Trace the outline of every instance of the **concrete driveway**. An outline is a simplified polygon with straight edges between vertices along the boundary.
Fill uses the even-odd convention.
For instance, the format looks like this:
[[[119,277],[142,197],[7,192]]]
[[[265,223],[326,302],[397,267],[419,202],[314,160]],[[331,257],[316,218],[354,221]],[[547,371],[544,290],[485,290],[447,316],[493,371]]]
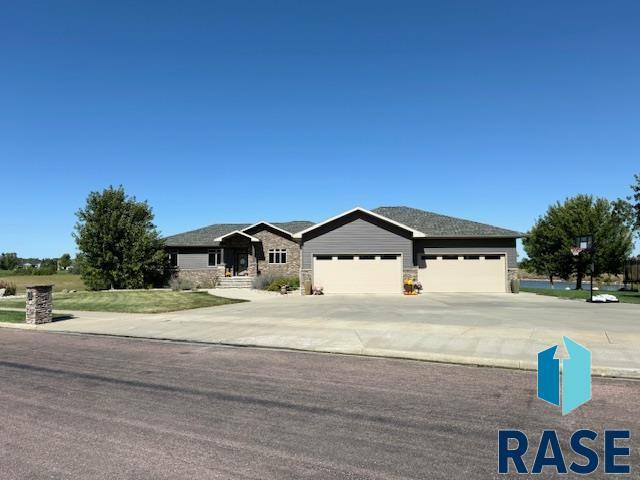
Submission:
[[[302,297],[296,294],[284,296],[253,292],[224,290],[211,293],[229,296],[250,296],[253,302],[162,314],[126,314],[74,312],[76,318],[36,328],[44,330],[128,336],[239,345],[298,349],[322,352],[375,355],[449,362],[533,369],[536,365],[536,353],[552,344],[562,344],[562,335],[569,336],[591,350],[595,374],[615,375],[640,378],[640,306],[627,304],[597,304],[526,294],[424,294],[416,297],[360,295]]]

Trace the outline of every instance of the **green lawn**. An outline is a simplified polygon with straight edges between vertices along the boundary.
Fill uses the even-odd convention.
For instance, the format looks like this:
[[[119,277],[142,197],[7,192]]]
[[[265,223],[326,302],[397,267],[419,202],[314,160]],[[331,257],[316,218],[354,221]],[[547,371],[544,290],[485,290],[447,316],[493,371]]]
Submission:
[[[210,295],[205,292],[179,292],[164,290],[156,290],[152,291],[127,291],[81,292],[69,294],[54,294],[54,310],[68,310],[91,311],[136,313],[158,313],[222,305],[243,302],[244,300],[231,299]],[[10,299],[8,300],[0,300],[0,307],[12,307],[22,308],[25,304],[25,299]]]
[[[13,323],[25,323],[25,312],[11,311],[4,311],[0,310],[0,322]]]
[[[25,294],[25,286],[36,284],[54,284],[54,291],[59,292],[63,290],[85,290],[86,288],[79,274],[61,273],[50,275],[17,275],[12,272],[0,271],[0,279],[14,283],[17,288],[17,294]]]
[[[589,290],[571,290],[553,289],[531,288],[521,288],[521,291],[533,293],[541,295],[552,296],[560,298],[573,299],[580,299],[585,300],[589,298],[590,294]],[[640,304],[640,292],[624,292],[594,291],[594,295],[601,293],[608,293],[614,295],[619,299],[621,303],[633,303]]]
[[[8,311],[0,310],[0,322],[9,323],[25,323],[25,313],[17,311]],[[54,320],[61,320],[65,318],[71,318],[67,315],[54,315]]]

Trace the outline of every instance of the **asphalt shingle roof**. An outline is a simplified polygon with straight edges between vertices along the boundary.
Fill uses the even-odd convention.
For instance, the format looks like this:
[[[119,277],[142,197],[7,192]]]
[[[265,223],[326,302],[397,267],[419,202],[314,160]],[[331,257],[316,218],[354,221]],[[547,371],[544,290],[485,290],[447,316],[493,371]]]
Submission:
[[[519,232],[468,220],[439,214],[405,206],[394,206],[390,207],[379,207],[371,211],[396,221],[414,229],[422,232],[429,237],[499,237],[518,238],[524,235]]]
[[[206,227],[170,236],[165,238],[165,244],[170,247],[201,247],[212,246],[216,244],[214,239],[237,230],[241,231],[254,224],[245,223],[241,224],[214,224]],[[273,225],[292,234],[296,232],[308,228],[315,223],[308,221],[291,221],[289,222],[268,222]]]
[[[524,236],[522,233],[486,224],[444,215],[404,206],[393,206],[389,207],[379,207],[371,211],[424,233],[429,237],[475,237],[518,238]],[[215,224],[202,228],[170,236],[165,238],[166,245],[170,247],[203,247],[216,245],[214,239],[237,230],[241,231],[252,225],[247,223],[236,223],[232,224]],[[306,229],[316,224],[310,221],[291,221],[289,222],[269,222],[273,225],[292,234]]]

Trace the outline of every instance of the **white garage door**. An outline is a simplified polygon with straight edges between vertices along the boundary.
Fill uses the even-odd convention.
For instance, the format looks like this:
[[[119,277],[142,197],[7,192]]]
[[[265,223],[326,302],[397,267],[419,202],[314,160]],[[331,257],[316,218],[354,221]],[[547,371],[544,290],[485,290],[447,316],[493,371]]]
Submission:
[[[323,287],[324,293],[331,294],[338,293],[342,294],[353,293],[386,293],[397,294],[402,292],[402,255],[381,254],[379,255],[318,255],[313,258],[313,282],[315,287]]]
[[[423,255],[418,272],[418,278],[422,284],[425,292],[506,292],[507,285],[506,278],[506,257],[502,254],[455,255]]]

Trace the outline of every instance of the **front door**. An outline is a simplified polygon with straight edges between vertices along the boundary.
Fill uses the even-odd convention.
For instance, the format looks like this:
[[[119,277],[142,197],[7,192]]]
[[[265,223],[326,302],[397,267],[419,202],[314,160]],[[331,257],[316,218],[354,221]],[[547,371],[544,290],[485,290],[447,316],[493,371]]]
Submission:
[[[237,252],[235,256],[234,275],[238,276],[242,276],[247,275],[248,271],[248,253]]]

